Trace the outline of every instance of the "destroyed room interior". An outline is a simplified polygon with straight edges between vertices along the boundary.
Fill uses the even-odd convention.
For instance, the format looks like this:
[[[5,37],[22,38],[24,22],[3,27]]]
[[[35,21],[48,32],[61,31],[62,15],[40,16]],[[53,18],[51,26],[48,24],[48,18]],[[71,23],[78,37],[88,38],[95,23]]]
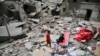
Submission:
[[[0,56],[100,56],[100,0],[0,0]]]

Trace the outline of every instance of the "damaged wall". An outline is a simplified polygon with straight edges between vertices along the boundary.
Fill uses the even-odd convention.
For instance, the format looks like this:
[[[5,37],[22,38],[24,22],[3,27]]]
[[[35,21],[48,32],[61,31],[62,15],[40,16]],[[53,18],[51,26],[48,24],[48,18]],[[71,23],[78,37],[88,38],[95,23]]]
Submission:
[[[8,5],[14,4],[14,2],[12,1],[5,1],[5,2],[0,4],[0,14],[4,13],[5,15],[7,13]]]
[[[6,5],[7,7],[7,5],[3,3],[1,4],[0,5],[0,14],[8,12],[6,11],[7,9]]]
[[[99,3],[100,3],[100,0],[80,0],[82,1],[86,1],[84,2],[88,1],[87,2]]]
[[[79,0],[73,1],[75,0],[70,0],[69,2],[70,6],[70,10],[74,10],[74,9],[78,10],[83,10],[83,11],[83,13],[81,13],[82,11],[77,13],[79,14],[83,14],[82,15],[84,19],[91,21],[99,21],[100,22],[99,18],[100,18],[99,16],[100,14],[99,15],[100,11],[99,13],[100,8],[100,4],[98,3],[90,3],[94,1],[92,0],[88,1],[90,2],[84,2],[86,1],[82,2],[84,0]],[[88,18],[89,19],[86,19],[87,15],[88,15],[89,15]],[[89,14],[88,14],[88,10],[89,10]],[[85,10],[87,12],[84,13]]]
[[[63,3],[62,3],[60,15],[63,16],[65,16],[69,14],[69,5],[68,0],[63,0]]]
[[[81,3],[80,9],[84,9],[87,10],[88,9],[92,10],[90,18],[90,21],[98,21],[97,16],[98,18],[99,12],[100,6],[99,8],[100,4],[91,3],[93,4],[89,3]],[[87,14],[83,15],[86,16],[86,15]]]

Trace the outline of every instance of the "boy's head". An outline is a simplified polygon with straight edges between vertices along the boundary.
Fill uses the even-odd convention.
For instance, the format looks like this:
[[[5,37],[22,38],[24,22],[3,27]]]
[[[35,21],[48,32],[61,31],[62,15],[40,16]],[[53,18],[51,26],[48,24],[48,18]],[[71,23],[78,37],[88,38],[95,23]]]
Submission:
[[[50,30],[47,30],[47,33],[50,33]]]

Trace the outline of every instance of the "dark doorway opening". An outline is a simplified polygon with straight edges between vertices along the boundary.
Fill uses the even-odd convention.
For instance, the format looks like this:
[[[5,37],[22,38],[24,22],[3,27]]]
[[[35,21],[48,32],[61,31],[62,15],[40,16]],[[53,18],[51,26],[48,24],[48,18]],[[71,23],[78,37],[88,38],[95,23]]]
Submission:
[[[73,2],[77,2],[77,0],[73,0]]]
[[[98,18],[98,22],[100,22],[100,18],[99,20],[100,16],[100,10],[99,8]]]
[[[66,8],[63,8],[63,12],[67,11],[66,10]]]
[[[87,9],[86,16],[85,15],[85,20],[89,21],[90,19],[90,18],[92,11],[91,9]]]
[[[89,0],[84,0],[85,2],[89,2]]]

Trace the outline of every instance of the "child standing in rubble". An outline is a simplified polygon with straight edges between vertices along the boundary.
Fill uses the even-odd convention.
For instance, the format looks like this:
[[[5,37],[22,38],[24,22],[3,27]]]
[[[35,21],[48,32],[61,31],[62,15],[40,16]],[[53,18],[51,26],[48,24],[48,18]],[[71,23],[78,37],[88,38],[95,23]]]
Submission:
[[[51,44],[50,35],[50,31],[48,30],[47,29],[46,38],[47,45],[50,45],[51,48]]]

